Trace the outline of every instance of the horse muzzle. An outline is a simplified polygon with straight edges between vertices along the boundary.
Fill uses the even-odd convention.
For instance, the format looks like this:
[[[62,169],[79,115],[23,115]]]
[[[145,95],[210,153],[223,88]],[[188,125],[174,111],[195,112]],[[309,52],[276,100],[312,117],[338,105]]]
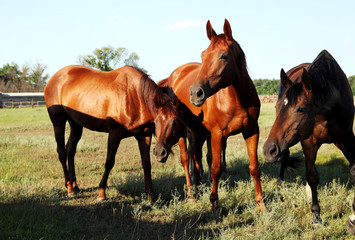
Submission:
[[[210,94],[210,89],[209,87],[201,86],[198,84],[193,84],[190,88],[190,100],[191,104],[198,107],[202,105],[206,100]]]
[[[263,149],[264,161],[268,163],[271,163],[282,160],[281,159],[281,151],[279,145],[273,142],[268,142],[268,141],[264,143]]]
[[[168,155],[168,151],[163,147],[157,147],[157,146],[153,148],[153,154],[155,157],[155,158],[158,162],[165,163],[167,161]]]

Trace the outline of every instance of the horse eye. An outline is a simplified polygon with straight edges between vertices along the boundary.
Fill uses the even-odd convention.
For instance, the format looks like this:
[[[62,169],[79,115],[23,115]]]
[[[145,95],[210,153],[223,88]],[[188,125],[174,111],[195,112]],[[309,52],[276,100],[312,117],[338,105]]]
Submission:
[[[295,110],[298,112],[304,112],[304,108],[300,107],[299,107]]]
[[[220,58],[226,60],[227,59],[227,55],[223,53]]]

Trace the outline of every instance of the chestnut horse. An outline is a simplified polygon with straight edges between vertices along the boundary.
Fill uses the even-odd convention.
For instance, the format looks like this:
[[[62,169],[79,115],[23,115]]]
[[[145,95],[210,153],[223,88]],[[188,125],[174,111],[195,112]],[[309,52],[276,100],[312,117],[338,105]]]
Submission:
[[[264,208],[257,154],[257,150],[259,134],[258,120],[260,108],[260,102],[254,85],[247,71],[244,53],[240,46],[233,38],[229,22],[225,19],[224,28],[224,34],[217,35],[208,20],[207,25],[207,35],[211,42],[208,48],[202,52],[202,63],[188,63],[177,68],[169,77],[157,85],[168,88],[170,97],[176,97],[180,102],[181,117],[195,134],[195,164],[197,168],[195,172],[195,178],[199,180],[198,165],[201,161],[201,149],[205,139],[210,137],[212,160],[211,174],[213,185],[210,200],[213,207],[218,207],[218,183],[221,173],[221,153],[228,137],[235,134],[242,133],[246,142],[250,163],[249,168],[255,184],[255,199],[259,206],[259,209]],[[186,144],[182,139],[179,144],[182,153],[181,159],[185,172],[188,188],[191,188],[191,181],[188,173],[189,163],[186,153]]]
[[[281,81],[286,90],[277,102],[276,107],[277,115],[266,142],[263,149],[265,162],[273,162],[282,160],[285,154],[288,154],[288,149],[300,141],[305,156],[306,168],[306,178],[312,192],[312,205],[311,209],[314,217],[314,224],[321,224],[320,211],[317,194],[317,186],[319,183],[319,175],[316,169],[315,164],[317,152],[323,143],[334,143],[343,153],[350,163],[350,174],[355,183],[355,140],[353,130],[354,110],[353,95],[346,76],[334,58],[328,52],[324,50],[318,56],[308,67],[308,72],[303,68],[298,68],[297,73],[291,74],[289,78],[283,70],[281,70]],[[347,224],[348,229],[351,234],[355,234],[355,215],[349,217]],[[354,196],[353,207],[355,213],[355,198]]]
[[[145,189],[154,199],[152,185],[150,156],[151,134],[155,132],[157,139],[156,147],[153,149],[153,153],[158,161],[165,162],[173,146],[178,140],[179,123],[178,116],[170,99],[145,73],[132,67],[127,66],[108,72],[103,72],[80,66],[68,66],[58,71],[47,83],[44,94],[49,115],[53,124],[59,157],[64,173],[66,186],[68,190],[68,197],[79,191],[76,181],[74,160],[77,144],[81,137],[83,127],[100,132],[108,132],[108,144],[105,171],[99,185],[100,191],[98,201],[106,198],[105,191],[110,171],[114,165],[116,152],[122,138],[133,136],[137,139],[144,171]],[[65,127],[67,120],[70,125],[70,136],[65,147]]]

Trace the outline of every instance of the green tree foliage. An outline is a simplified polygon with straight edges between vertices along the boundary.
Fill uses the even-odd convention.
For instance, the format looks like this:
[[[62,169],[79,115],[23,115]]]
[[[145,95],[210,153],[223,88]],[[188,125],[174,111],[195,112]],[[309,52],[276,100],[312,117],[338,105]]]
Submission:
[[[354,75],[352,76],[351,76],[348,78],[351,89],[353,93],[354,96],[355,90],[355,75]]]
[[[125,48],[114,48],[110,46],[105,46],[107,47],[98,48],[93,51],[93,54],[91,54],[80,56],[78,60],[81,65],[93,68],[98,70],[105,71],[110,71],[124,65],[130,65],[136,67],[138,67],[139,56],[135,52],[131,53]]]
[[[257,91],[258,95],[271,95],[278,94],[278,89],[280,81],[281,80],[276,80],[260,79],[256,79],[258,80],[254,80],[253,82]]]
[[[0,91],[5,92],[24,92],[24,91],[28,92],[43,91],[45,84],[49,77],[48,73],[45,73],[47,66],[39,63],[36,64],[31,67],[27,65],[20,67],[15,63],[6,63],[0,70]]]

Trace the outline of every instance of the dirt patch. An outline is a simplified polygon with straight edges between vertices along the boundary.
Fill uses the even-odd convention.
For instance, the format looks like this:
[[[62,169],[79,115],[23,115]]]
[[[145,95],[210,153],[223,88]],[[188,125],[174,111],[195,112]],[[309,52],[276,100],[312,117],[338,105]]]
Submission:
[[[259,100],[260,98],[261,103],[268,103],[277,102],[277,97],[279,96],[275,95],[259,95]]]

